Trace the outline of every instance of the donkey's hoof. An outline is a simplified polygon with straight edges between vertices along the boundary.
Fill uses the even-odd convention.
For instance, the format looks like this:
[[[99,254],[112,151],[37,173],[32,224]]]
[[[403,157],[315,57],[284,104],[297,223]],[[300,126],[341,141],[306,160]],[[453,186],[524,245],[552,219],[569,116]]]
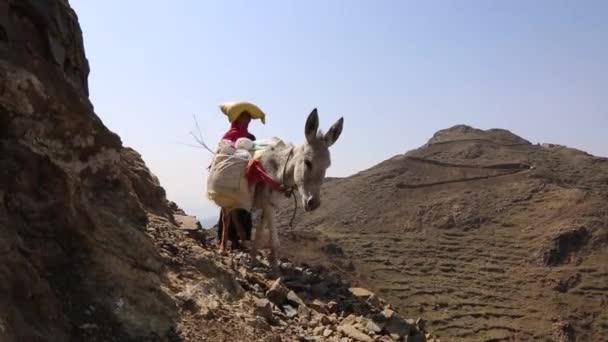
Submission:
[[[280,273],[280,269],[279,264],[276,257],[272,252],[269,256],[269,263],[273,274],[277,274]]]

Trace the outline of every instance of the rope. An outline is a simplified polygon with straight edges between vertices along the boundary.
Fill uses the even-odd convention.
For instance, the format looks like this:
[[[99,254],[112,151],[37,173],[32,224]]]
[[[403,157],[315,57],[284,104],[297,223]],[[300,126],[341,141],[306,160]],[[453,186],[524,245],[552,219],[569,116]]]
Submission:
[[[293,223],[295,219],[297,212],[297,198],[295,193],[296,187],[295,185],[288,188],[286,189],[285,194],[288,197],[293,197],[294,201],[294,209],[289,225],[289,231],[293,230]],[[285,177],[287,165],[289,161],[293,155],[293,151],[294,149],[292,146],[289,153],[286,161],[283,168],[282,181],[283,185],[285,185]]]
[[[292,231],[293,229],[293,223],[295,219],[297,212],[298,207],[297,204],[297,198],[295,194],[296,193],[292,191],[291,194],[294,200],[294,209],[293,214],[291,218],[289,226],[289,230]]]
[[[285,177],[287,165],[293,154],[294,147],[293,149],[293,146],[290,150],[289,155],[288,153],[287,159],[285,163],[283,169],[282,180],[283,186],[285,183]],[[291,187],[291,192],[293,192],[293,187]]]

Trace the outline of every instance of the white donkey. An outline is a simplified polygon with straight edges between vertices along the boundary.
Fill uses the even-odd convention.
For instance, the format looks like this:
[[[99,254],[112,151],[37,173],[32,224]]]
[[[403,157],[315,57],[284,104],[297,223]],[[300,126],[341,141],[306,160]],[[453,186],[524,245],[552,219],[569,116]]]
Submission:
[[[288,189],[297,190],[302,204],[306,211],[315,210],[321,204],[320,193],[322,184],[327,170],[331,164],[329,148],[338,140],[343,128],[343,118],[340,118],[324,135],[319,129],[319,119],[316,108],[309,115],[305,124],[305,131],[306,142],[298,147],[292,144],[280,144],[269,149],[262,154],[260,161],[267,172]],[[251,250],[252,255],[255,256],[257,243],[261,240],[262,231],[265,227],[269,229],[269,235],[271,250],[269,259],[272,265],[276,266],[279,244],[275,213],[275,209],[283,194],[278,193],[262,183],[258,183],[253,190],[253,208],[262,210],[262,217],[257,227]],[[226,236],[223,236],[221,249],[225,249]],[[224,227],[229,227],[229,222],[225,222]],[[224,229],[223,234],[227,236],[227,229]],[[228,218],[232,215],[224,215]]]

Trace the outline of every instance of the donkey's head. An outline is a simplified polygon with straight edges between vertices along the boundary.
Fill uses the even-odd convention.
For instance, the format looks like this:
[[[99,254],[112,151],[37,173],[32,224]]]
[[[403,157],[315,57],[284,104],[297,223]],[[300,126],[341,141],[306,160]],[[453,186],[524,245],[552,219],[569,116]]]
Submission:
[[[341,118],[324,134],[318,129],[319,125],[319,120],[316,108],[308,116],[305,126],[306,143],[296,149],[294,156],[294,180],[300,194],[303,205],[306,211],[311,211],[319,207],[321,202],[320,197],[321,186],[325,177],[326,171],[331,164],[329,148],[337,141],[342,131],[343,125],[343,118]]]

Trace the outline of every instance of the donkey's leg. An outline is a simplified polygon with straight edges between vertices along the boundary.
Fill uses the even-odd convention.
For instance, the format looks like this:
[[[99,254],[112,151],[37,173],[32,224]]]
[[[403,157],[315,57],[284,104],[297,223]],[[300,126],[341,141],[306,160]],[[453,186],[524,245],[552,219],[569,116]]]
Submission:
[[[251,246],[250,253],[253,260],[255,260],[257,255],[257,249],[259,244],[261,243],[263,231],[264,229],[267,225],[267,219],[266,221],[267,214],[266,216],[262,210],[262,216],[258,221],[255,227],[255,233]]]
[[[222,217],[223,223],[222,221],[223,228],[222,233],[222,237],[220,245],[220,252],[224,252],[226,248],[226,246],[228,239],[228,232],[230,225],[230,216],[231,218],[230,210],[225,208],[222,208]]]
[[[232,210],[231,213],[231,222],[234,223],[234,226],[236,230],[237,235],[237,239],[239,239],[242,241],[243,245],[246,244],[246,239],[247,239],[244,228],[238,214],[238,210]]]
[[[269,257],[270,265],[271,263],[272,268],[276,270],[278,265],[277,264],[279,242],[274,209],[271,205],[267,205],[264,209],[264,214],[267,218],[267,223],[269,231],[269,238],[270,242],[271,250]]]

